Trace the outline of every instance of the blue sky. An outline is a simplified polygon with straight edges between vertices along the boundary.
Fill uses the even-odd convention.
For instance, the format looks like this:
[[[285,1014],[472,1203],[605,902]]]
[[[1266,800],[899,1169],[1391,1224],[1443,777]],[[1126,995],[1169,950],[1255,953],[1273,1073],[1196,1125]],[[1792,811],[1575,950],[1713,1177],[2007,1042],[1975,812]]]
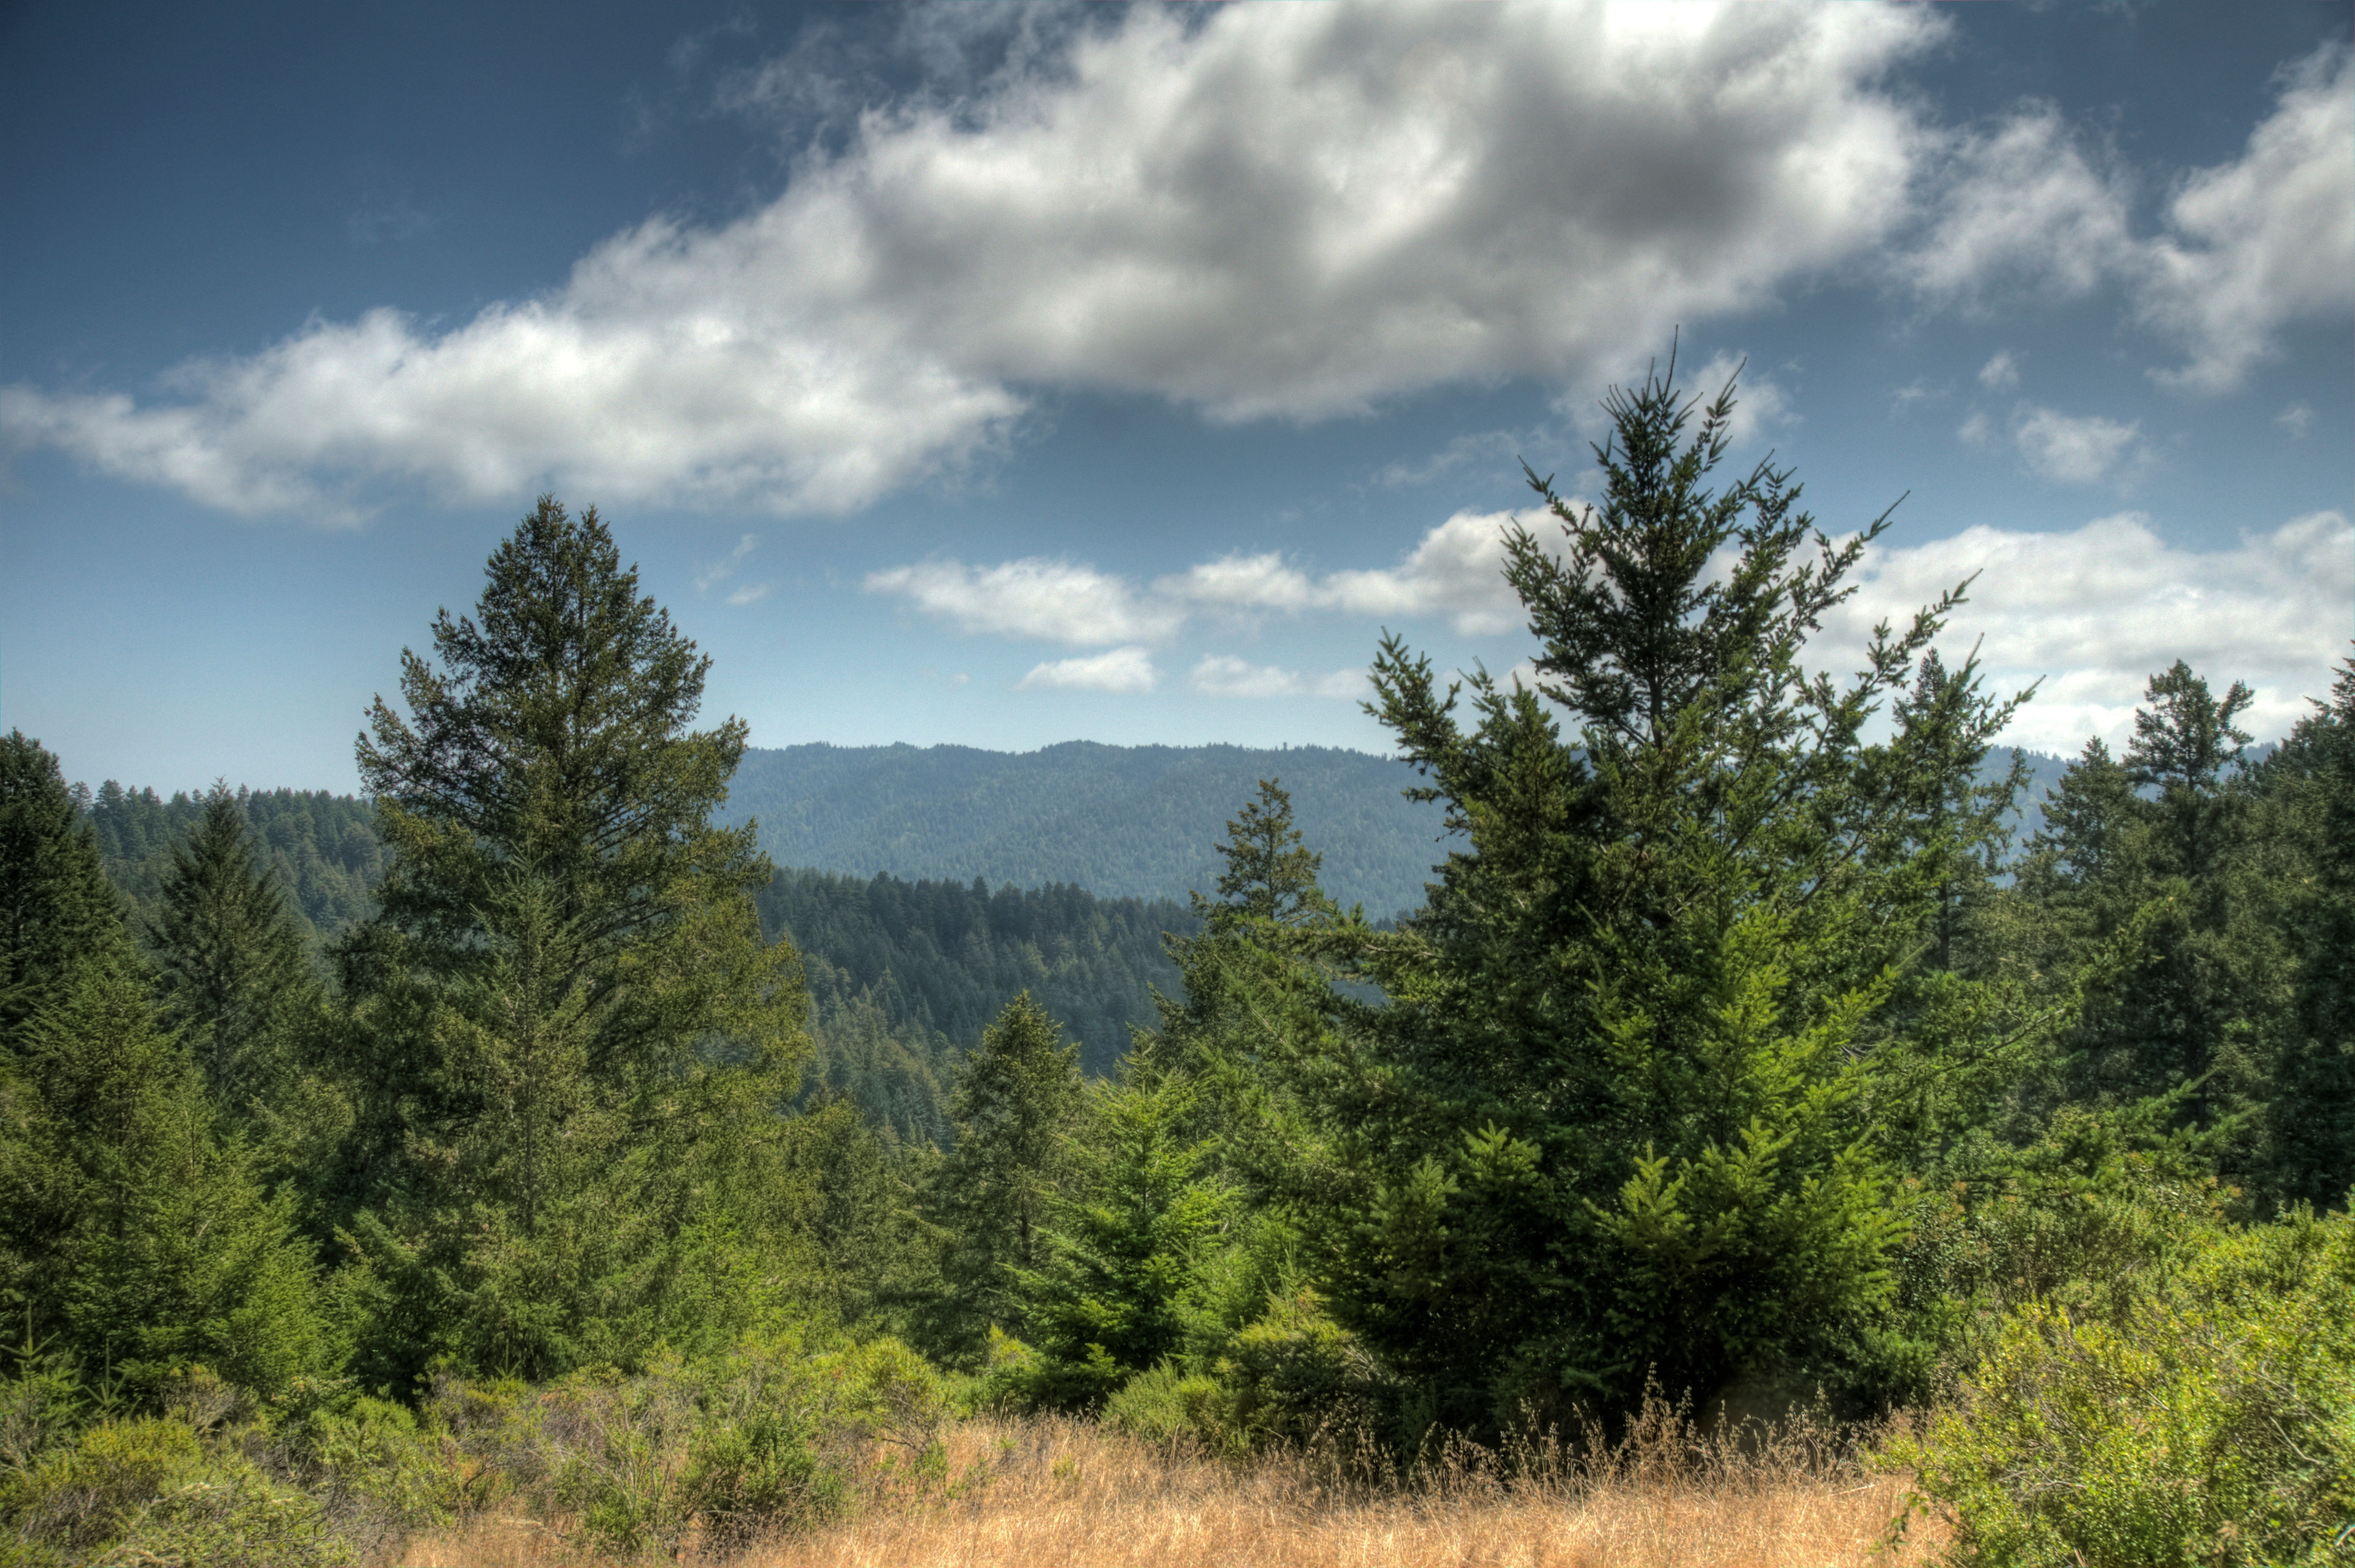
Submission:
[[[543,490],[602,510],[647,584],[715,659],[710,706],[749,719],[755,743],[1312,742],[1385,749],[1356,701],[1383,626],[1455,667],[1511,668],[1529,649],[1494,571],[1497,530],[1526,502],[1518,459],[1584,489],[1598,395],[1679,343],[1689,385],[1747,364],[1739,467],[1774,451],[1835,534],[1907,497],[1821,653],[1838,666],[1870,623],[1983,572],[1952,634],[2008,683],[2044,680],[2014,738],[2052,750],[2121,733],[2145,677],[2174,658],[2257,688],[2256,728],[2277,735],[2325,686],[2355,615],[2355,86],[2345,5],[1589,5],[1295,2],[1213,7],[878,5],[10,7],[0,35],[0,721],[44,740],[84,780],[353,787],[352,735],[438,607],[471,603],[487,551]]]

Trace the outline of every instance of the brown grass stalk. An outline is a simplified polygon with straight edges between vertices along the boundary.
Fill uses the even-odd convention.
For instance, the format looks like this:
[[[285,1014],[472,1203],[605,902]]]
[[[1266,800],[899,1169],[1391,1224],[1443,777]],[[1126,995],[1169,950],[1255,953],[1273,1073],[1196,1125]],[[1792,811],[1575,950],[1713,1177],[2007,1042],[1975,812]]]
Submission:
[[[849,1520],[724,1556],[687,1559],[739,1568],[1191,1568],[1212,1564],[1304,1568],[1898,1568],[1928,1561],[1937,1542],[1918,1527],[1899,1551],[1876,1556],[1875,1548],[1903,1505],[1904,1478],[1863,1473],[1849,1452],[1806,1426],[1711,1437],[1662,1409],[1614,1448],[1528,1450],[1498,1456],[1458,1444],[1400,1475],[1376,1479],[1332,1450],[1226,1463],[1183,1446],[1139,1441],[1090,1422],[1050,1418],[968,1420],[946,1432],[948,1481],[885,1480]],[[594,1562],[568,1541],[567,1521],[506,1515],[412,1540],[399,1562],[410,1568],[533,1568]]]

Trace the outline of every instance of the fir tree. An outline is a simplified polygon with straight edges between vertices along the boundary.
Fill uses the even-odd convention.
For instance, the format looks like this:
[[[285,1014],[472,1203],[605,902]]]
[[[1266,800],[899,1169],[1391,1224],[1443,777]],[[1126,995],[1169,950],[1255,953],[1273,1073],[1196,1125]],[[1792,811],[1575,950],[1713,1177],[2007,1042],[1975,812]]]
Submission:
[[[390,1372],[445,1349],[475,1365],[550,1373],[589,1356],[624,1362],[655,1342],[720,1336],[775,1298],[793,1242],[766,1224],[786,1171],[781,1115],[807,1051],[798,967],[789,946],[763,943],[750,895],[772,876],[751,826],[722,831],[708,822],[744,748],[741,720],[693,731],[709,664],[638,585],[593,509],[577,519],[546,497],[492,557],[475,617],[436,619],[433,662],[404,654],[405,719],[379,698],[357,756],[393,858],[381,888],[381,912],[339,950],[357,1032],[350,1087],[358,1115],[345,1169],[352,1226],[383,1283]]]
[[[1533,686],[1470,678],[1471,729],[1424,660],[1387,638],[1374,667],[1379,714],[1467,841],[1406,932],[1337,935],[1387,1000],[1347,1006],[1315,1098],[1348,1178],[1306,1221],[1337,1314],[1426,1392],[1428,1414],[1462,1426],[1553,1418],[1574,1402],[1627,1403],[1654,1373],[1674,1392],[1871,1386],[1870,1334],[1889,1314],[1891,1251],[1903,1232],[1873,1104],[1892,1057],[1886,1016],[1934,943],[1941,893],[1982,837],[1982,813],[1945,811],[2009,710],[1982,696],[1970,664],[1925,682],[1922,661],[1957,589],[1900,630],[1879,629],[1852,683],[1808,674],[1801,654],[1881,522],[1834,545],[1799,511],[1788,473],[1767,466],[1712,492],[1733,411],[1732,386],[1705,409],[1674,390],[1672,371],[1610,398],[1600,505],[1572,506],[1531,475],[1561,535],[1510,534],[1506,571],[1539,642]],[[1864,740],[1868,717],[1910,689],[1889,741]]]
[[[303,940],[274,875],[255,856],[241,801],[222,784],[206,795],[203,815],[192,835],[175,848],[162,883],[161,912],[150,937],[158,958],[166,1017],[184,1029],[196,1053],[214,1101],[239,1121],[250,1121],[261,1101],[282,1098],[295,1070],[304,1030],[313,1022],[322,1003]]]
[[[7,1136],[0,1149],[0,1256],[35,1338],[56,1337],[92,1377],[115,1376],[141,1399],[154,1401],[191,1364],[202,1364],[239,1385],[265,1393],[283,1392],[297,1375],[332,1371],[332,1349],[320,1317],[309,1250],[293,1232],[291,1197],[267,1195],[243,1147],[218,1141],[199,1072],[181,1040],[160,1026],[142,979],[122,968],[90,965],[25,1028],[22,1073],[0,1075]]]
[[[1064,1159],[1064,1141],[1080,1105],[1082,1083],[1076,1047],[1060,1044],[1060,1027],[1025,993],[1008,1004],[965,1060],[955,1081],[951,1109],[955,1142],[937,1178],[933,1214],[946,1240],[943,1272],[951,1293],[931,1337],[951,1354],[971,1355],[988,1327],[1007,1327],[1019,1319],[1015,1271],[1036,1271],[1044,1258],[1041,1232]]]
[[[13,1043],[18,1029],[39,1008],[60,997],[80,968],[89,964],[122,966],[134,963],[119,901],[105,877],[95,840],[65,784],[56,758],[17,731],[0,740],[0,1040]]]

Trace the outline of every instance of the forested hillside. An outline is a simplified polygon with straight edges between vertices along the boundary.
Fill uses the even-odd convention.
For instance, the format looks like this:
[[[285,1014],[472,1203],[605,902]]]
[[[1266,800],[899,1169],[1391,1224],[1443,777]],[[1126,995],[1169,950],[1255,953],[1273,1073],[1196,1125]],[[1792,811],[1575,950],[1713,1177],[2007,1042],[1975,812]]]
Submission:
[[[1091,1074],[1109,1074],[1128,1048],[1132,1027],[1155,1024],[1154,988],[1175,993],[1179,975],[1164,944],[1164,934],[1191,935],[1200,921],[1187,906],[1168,901],[1099,898],[1082,889],[1058,886],[1039,890],[839,877],[821,871],[787,869],[756,898],[768,933],[789,936],[803,957],[815,1013],[815,1081],[847,1096],[900,1136],[947,1141],[947,1092],[957,1060],[1007,1004],[1026,990],[1081,1043],[1080,1061]]]
[[[762,845],[780,864],[814,867],[860,878],[880,872],[905,879],[1085,887],[1102,896],[1180,901],[1212,885],[1221,869],[1209,848],[1226,818],[1263,779],[1278,779],[1289,794],[1304,839],[1324,856],[1324,884],[1344,906],[1362,903],[1369,918],[1381,921],[1418,907],[1447,849],[1438,805],[1407,800],[1400,793],[1418,781],[1410,766],[1395,759],[1330,748],[1126,747],[1076,741],[1020,754],[952,746],[750,748],[722,814],[727,822],[758,819]],[[2029,752],[2030,785],[2020,800],[2023,835],[2041,826],[2038,804],[2065,760]],[[1999,774],[2013,753],[1991,752],[1983,771]]]
[[[367,917],[387,860],[368,801],[326,792],[241,789],[233,792],[258,853],[277,877],[314,947]],[[132,907],[133,931],[145,932],[155,920],[173,851],[194,832],[205,811],[205,798],[181,791],[163,799],[154,788],[129,789],[109,779],[96,792],[79,791],[109,875]]]
[[[1335,896],[1380,920],[1418,906],[1433,867],[1444,858],[1439,807],[1405,800],[1399,793],[1415,782],[1408,766],[1394,760],[1331,748],[1121,747],[1078,741],[1019,754],[954,746],[848,748],[820,744],[748,752],[722,813],[729,822],[758,819],[763,847],[779,864],[812,866],[861,877],[882,871],[904,879],[1084,887],[1103,896],[1175,900],[1211,888],[1220,869],[1210,848],[1225,820],[1264,778],[1278,778],[1291,794],[1304,831],[1327,855],[1327,877]]]

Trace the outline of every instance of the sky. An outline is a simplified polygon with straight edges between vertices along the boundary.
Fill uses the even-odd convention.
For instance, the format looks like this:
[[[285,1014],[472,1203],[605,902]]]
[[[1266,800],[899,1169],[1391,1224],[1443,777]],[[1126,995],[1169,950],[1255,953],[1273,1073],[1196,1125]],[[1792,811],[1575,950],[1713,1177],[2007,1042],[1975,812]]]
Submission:
[[[1220,5],[405,4],[7,6],[0,31],[0,713],[90,783],[356,788],[353,738],[439,610],[471,606],[489,552],[543,493],[600,510],[645,585],[713,659],[706,713],[741,715],[755,744],[1315,743],[1386,752],[1363,674],[1385,629],[1449,669],[1510,671],[1533,651],[1497,555],[1513,519],[1544,528],[1520,465],[1591,496],[1602,397],[1674,357],[1679,385],[1711,395],[1740,371],[1732,480],[1771,455],[1836,538],[1897,508],[1810,655],[1848,669],[1870,628],[1977,573],[1941,645],[2007,692],[2040,682],[2008,738],[2049,752],[2123,740],[2147,677],[2180,657],[2216,684],[2247,681],[2259,738],[2278,737],[2324,692],[2355,631],[2355,18],[2345,4],[1582,5],[1568,0],[1276,0]]]

